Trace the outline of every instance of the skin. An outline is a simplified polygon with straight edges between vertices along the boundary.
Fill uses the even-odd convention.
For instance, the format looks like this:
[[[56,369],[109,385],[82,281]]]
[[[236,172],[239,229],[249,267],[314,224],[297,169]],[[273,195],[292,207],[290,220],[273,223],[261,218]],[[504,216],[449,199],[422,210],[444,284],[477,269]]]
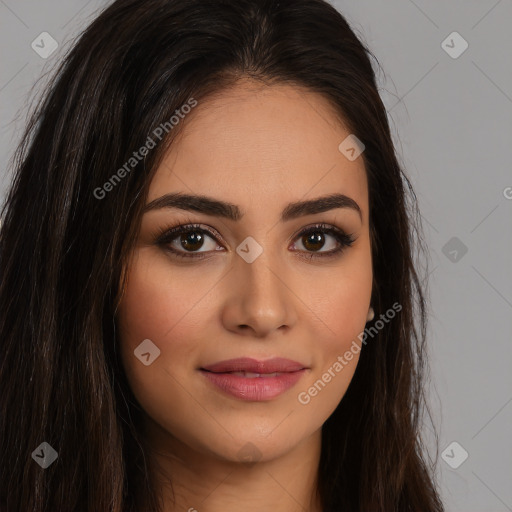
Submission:
[[[194,108],[153,178],[146,204],[170,192],[202,194],[240,206],[244,218],[234,221],[202,213],[166,208],[144,213],[138,240],[127,267],[128,283],[117,315],[123,364],[133,392],[146,414],[145,434],[151,444],[151,458],[165,511],[218,512],[245,511],[278,510],[283,512],[322,511],[315,493],[321,445],[321,428],[341,400],[353,376],[359,357],[358,353],[306,404],[299,403],[298,394],[308,390],[350,347],[364,329],[370,304],[372,276],[367,178],[362,157],[350,162],[337,148],[350,133],[339,121],[327,100],[312,91],[289,85],[264,86],[245,80]],[[224,394],[206,380],[198,368],[214,362],[244,356],[262,360],[282,356],[302,363],[310,368],[293,388],[268,401],[245,401]],[[223,239],[216,240],[205,233],[204,246],[192,249],[209,255],[206,259],[179,259],[156,243],[159,229],[192,222],[213,228]],[[341,192],[358,203],[363,218],[353,209],[338,208],[281,222],[281,211],[289,203]],[[317,223],[335,225],[357,239],[335,258],[306,259],[299,257],[329,251],[339,245],[329,232],[314,252],[304,236],[296,236],[304,228]],[[160,350],[160,356],[146,367],[133,353],[144,339],[150,339]],[[235,250],[250,235],[264,250],[254,262],[248,264]],[[242,463],[239,451],[249,443],[256,447],[259,459],[251,464]],[[171,246],[186,253],[178,234]],[[169,481],[173,483],[175,503]]]

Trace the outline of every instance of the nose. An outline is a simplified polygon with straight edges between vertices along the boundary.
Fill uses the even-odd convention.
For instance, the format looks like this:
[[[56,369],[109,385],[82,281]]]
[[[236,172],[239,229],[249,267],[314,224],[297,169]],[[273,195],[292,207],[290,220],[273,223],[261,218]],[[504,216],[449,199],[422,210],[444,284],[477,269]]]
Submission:
[[[237,256],[225,285],[225,301],[223,305],[222,320],[225,328],[240,335],[262,338],[271,336],[274,331],[287,331],[297,322],[297,304],[299,300],[293,289],[293,278],[291,272],[274,257],[264,251],[257,259],[250,263]]]

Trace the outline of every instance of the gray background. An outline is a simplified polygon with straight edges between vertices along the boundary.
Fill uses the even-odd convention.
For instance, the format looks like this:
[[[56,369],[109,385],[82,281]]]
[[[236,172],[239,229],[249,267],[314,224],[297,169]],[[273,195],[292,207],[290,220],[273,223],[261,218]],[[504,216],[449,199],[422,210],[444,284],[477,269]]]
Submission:
[[[345,15],[354,30],[367,43],[385,70],[379,76],[381,93],[389,113],[396,148],[418,196],[429,252],[431,390],[430,394],[435,423],[440,435],[439,476],[443,498],[448,512],[492,511],[497,512],[512,511],[512,374],[511,370],[512,284],[512,169],[509,150],[512,143],[512,0],[451,0],[447,1],[405,0],[332,0],[333,4]],[[1,198],[3,203],[9,178],[8,163],[24,125],[27,108],[61,56],[100,9],[110,1],[0,0],[0,106]],[[30,47],[33,40],[46,30],[60,45],[50,57],[44,60]],[[449,35],[456,30],[470,46],[457,59],[447,54],[461,49],[462,40]],[[435,447],[429,426],[425,428],[433,456]],[[454,470],[461,460],[464,449],[469,457]]]

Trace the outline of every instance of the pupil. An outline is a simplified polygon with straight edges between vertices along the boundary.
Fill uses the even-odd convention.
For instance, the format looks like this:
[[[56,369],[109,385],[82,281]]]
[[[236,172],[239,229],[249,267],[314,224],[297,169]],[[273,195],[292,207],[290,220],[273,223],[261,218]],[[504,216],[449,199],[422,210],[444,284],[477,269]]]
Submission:
[[[315,251],[316,250],[320,249],[323,245],[323,234],[322,234],[318,232],[316,233],[312,233],[306,236],[306,243],[303,242],[306,249]],[[310,246],[312,245],[315,247],[307,247]]]
[[[203,244],[204,240],[202,234],[198,232],[192,232],[181,235],[181,243],[184,249],[195,250],[199,249]],[[323,234],[318,232],[312,233],[304,237],[305,239],[304,246],[309,250],[317,251],[322,248],[323,244]]]
[[[203,241],[203,235],[198,232],[192,232],[181,235],[181,243],[183,248],[191,250],[196,250],[202,247]]]

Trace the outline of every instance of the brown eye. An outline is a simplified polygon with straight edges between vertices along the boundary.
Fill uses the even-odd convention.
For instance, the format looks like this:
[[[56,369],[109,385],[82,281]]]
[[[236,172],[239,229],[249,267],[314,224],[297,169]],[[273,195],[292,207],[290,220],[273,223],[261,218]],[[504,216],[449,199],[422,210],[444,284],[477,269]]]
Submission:
[[[208,253],[220,250],[217,241],[218,236],[210,230],[195,224],[188,224],[175,227],[168,230],[161,234],[156,243],[164,247],[169,252],[178,257],[201,259],[207,257]],[[307,228],[297,235],[299,247],[293,247],[300,253],[304,253],[308,259],[334,257],[340,255],[346,248],[351,246],[355,240],[352,235],[347,234],[337,227],[323,224],[319,224]],[[210,247],[207,246],[210,240]]]
[[[305,229],[298,235],[301,244],[304,248],[303,252],[310,253],[306,256],[311,259],[313,258],[332,257],[341,254],[346,248],[351,246],[355,240],[354,235],[349,235],[337,227],[324,224],[320,224]],[[328,250],[322,251],[322,250],[327,244]],[[329,237],[333,240],[330,243],[327,237]]]
[[[203,246],[204,242],[204,238],[203,234],[198,231],[190,231],[179,236],[179,242],[182,248],[189,251],[195,251],[199,249]]]
[[[304,247],[309,251],[316,251],[320,250],[324,246],[325,242],[325,237],[323,233],[319,232],[315,232],[302,236],[302,242]]]
[[[155,243],[164,247],[175,256],[182,257],[190,257],[199,259],[203,258],[205,254],[214,250],[218,250],[218,244],[216,243],[215,234],[206,229],[202,228],[198,225],[182,225],[165,231]]]

